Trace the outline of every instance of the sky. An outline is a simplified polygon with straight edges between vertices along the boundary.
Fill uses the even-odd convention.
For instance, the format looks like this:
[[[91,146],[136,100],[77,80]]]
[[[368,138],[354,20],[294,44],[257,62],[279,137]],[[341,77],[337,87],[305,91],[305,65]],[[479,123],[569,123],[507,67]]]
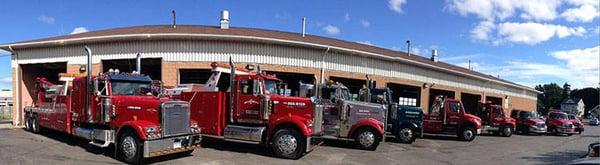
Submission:
[[[554,82],[560,84],[569,83],[573,88],[598,87],[600,83],[600,0],[396,0],[383,0],[365,1],[357,0],[321,1],[317,0],[263,1],[238,1],[216,0],[192,1],[160,1],[156,0],[140,1],[125,0],[113,1],[95,1],[83,0],[77,1],[59,0],[15,1],[3,1],[0,7],[0,29],[0,44],[56,36],[120,27],[143,25],[157,25],[172,24],[171,11],[175,10],[177,14],[177,24],[218,26],[220,10],[229,10],[232,27],[246,27],[293,32],[301,32],[301,17],[307,17],[307,34],[329,37],[400,51],[407,51],[406,40],[411,40],[411,53],[430,58],[431,49],[437,49],[441,61],[469,68],[469,62],[471,69],[531,87],[536,85]],[[11,88],[10,53],[0,51],[0,88]]]

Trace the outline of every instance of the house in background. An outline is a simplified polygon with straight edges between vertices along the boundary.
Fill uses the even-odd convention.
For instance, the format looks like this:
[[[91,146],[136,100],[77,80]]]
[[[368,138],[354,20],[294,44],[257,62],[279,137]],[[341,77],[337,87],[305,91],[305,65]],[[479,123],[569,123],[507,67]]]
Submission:
[[[583,115],[585,108],[585,104],[584,104],[582,99],[574,99],[570,97],[567,98],[561,102],[560,107],[561,105],[561,111],[571,114],[574,114],[578,116],[578,117],[582,117],[580,116]]]

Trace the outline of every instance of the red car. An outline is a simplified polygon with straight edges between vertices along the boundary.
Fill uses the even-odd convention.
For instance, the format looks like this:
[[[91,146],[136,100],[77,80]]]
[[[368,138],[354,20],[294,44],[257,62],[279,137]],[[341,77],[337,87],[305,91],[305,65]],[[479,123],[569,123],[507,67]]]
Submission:
[[[569,114],[568,116],[569,118],[573,123],[575,127],[575,131],[579,133],[577,134],[581,134],[584,130],[584,125],[579,118],[572,114]]]
[[[548,125],[548,131],[552,134],[556,135],[560,134],[564,134],[571,135],[576,133],[574,124],[573,123],[569,118],[567,113],[563,112],[554,111],[549,113],[546,122],[547,127]]]

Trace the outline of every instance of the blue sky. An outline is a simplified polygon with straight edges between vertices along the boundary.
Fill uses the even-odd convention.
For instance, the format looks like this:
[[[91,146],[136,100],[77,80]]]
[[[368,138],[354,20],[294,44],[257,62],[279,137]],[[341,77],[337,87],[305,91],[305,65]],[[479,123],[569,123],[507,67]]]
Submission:
[[[171,10],[177,10],[177,24],[204,25],[218,25],[219,14],[222,9],[230,10],[231,26],[300,32],[301,17],[307,17],[307,33],[368,44],[385,48],[406,51],[405,41],[410,39],[413,47],[411,51],[428,57],[432,49],[438,49],[441,61],[467,67],[469,59],[474,70],[529,86],[553,82],[561,84],[567,82],[578,88],[598,85],[600,78],[600,27],[600,0],[445,0],[396,0],[362,1],[357,0],[337,1],[197,1],[133,1],[126,0],[115,1],[5,1],[0,8],[0,22],[4,22],[0,31],[0,43],[6,43],[110,28],[141,25],[171,24]],[[0,88],[10,88],[10,56],[6,56],[7,52],[0,52]]]

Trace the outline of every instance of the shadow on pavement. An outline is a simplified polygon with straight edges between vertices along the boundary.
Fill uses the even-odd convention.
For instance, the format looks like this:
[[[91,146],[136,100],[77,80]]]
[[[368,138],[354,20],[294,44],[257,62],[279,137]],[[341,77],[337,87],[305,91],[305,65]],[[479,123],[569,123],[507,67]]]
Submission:
[[[219,139],[211,138],[207,137],[203,137],[202,140],[202,148],[211,148],[217,150],[224,151],[228,151],[240,153],[247,153],[264,156],[273,157],[273,156],[268,148],[262,145],[251,144],[232,142],[226,141]]]
[[[557,151],[545,153],[537,156],[527,157],[521,157],[522,159],[531,160],[537,162],[536,164],[545,164],[543,165],[550,164],[567,164],[573,160],[580,158],[581,156],[586,154],[586,152],[584,151],[572,150],[568,150],[566,151]]]
[[[77,138],[63,132],[54,131],[46,129],[41,129],[39,135],[73,146],[77,146],[83,148],[88,152],[98,155],[100,155],[120,161],[115,156],[115,148],[112,143],[109,147],[103,148],[99,148],[88,144],[89,141],[79,138]],[[182,157],[190,156],[191,155],[177,154],[172,154],[170,155],[166,155],[147,159],[144,163],[156,163]],[[28,133],[35,134],[28,131],[23,128],[23,132],[24,131]]]

